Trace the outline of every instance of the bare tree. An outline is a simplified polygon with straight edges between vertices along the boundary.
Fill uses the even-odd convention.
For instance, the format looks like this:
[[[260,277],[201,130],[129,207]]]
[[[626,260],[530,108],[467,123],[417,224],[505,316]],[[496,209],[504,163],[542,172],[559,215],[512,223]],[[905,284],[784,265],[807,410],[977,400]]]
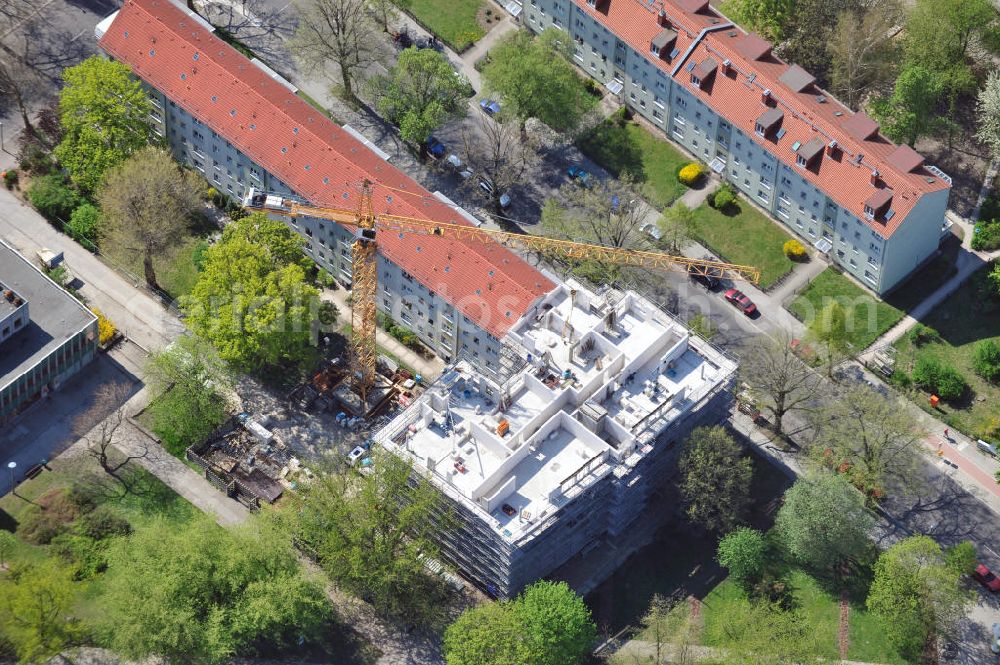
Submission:
[[[142,257],[146,281],[149,286],[158,288],[153,261],[155,257],[176,246],[190,226],[201,205],[203,182],[191,172],[182,170],[165,150],[150,146],[137,151],[126,162],[109,173],[98,195],[104,221],[100,231],[104,239]]]
[[[880,91],[888,86],[893,79],[898,63],[890,54],[893,44],[893,36],[903,21],[902,8],[896,0],[881,0],[863,12],[845,11],[839,15],[829,45],[831,60],[831,88],[851,109],[857,109],[868,94]]]
[[[0,96],[13,100],[21,116],[25,131],[29,135],[37,138],[38,134],[30,119],[30,109],[28,105],[28,94],[32,86],[37,85],[37,76],[33,69],[21,60],[14,58],[0,60]]]
[[[743,356],[743,378],[762,407],[772,414],[774,431],[779,435],[783,433],[783,419],[788,412],[810,410],[822,382],[821,377],[795,355],[791,336],[783,331],[775,337],[762,336],[753,342]]]
[[[355,80],[367,66],[377,61],[383,41],[378,35],[378,30],[369,15],[367,0],[310,0],[299,8],[299,24],[292,42],[292,50],[305,70],[323,72],[330,61],[336,62],[346,97],[351,100],[357,99],[354,89]]]
[[[520,182],[529,164],[533,162],[536,156],[534,149],[524,137],[517,121],[506,117],[492,118],[481,115],[475,131],[466,131],[463,136],[465,151],[469,165],[479,176],[476,185],[485,196],[496,214],[502,215],[501,197],[512,187]],[[477,183],[482,182],[485,177],[486,185],[482,187]]]
[[[102,386],[98,390],[92,405],[75,419],[72,426],[72,431],[75,436],[87,442],[87,455],[95,460],[106,473],[120,483],[127,493],[131,487],[123,471],[131,461],[145,457],[148,452],[144,449],[139,455],[119,455],[114,453],[117,434],[126,420],[125,404],[131,393],[131,385],[117,382]]]
[[[812,453],[823,461],[835,464],[850,477],[853,483],[864,490],[867,496],[872,497],[884,490],[891,480],[907,488],[920,480],[920,460],[926,449],[923,443],[927,432],[896,399],[885,396],[866,386],[857,384],[841,391],[813,415],[816,435],[812,443]]]
[[[397,18],[399,9],[410,6],[411,0],[369,0],[369,7],[372,14],[384,32],[389,32],[389,23]]]
[[[591,187],[582,187],[574,183],[565,184],[560,190],[560,195],[567,203],[564,215],[552,215],[547,219],[543,212],[546,236],[593,243],[609,247],[629,249],[645,249],[649,247],[649,238],[640,230],[648,210],[633,188],[631,179],[626,175],[621,178],[595,182]],[[547,202],[546,209],[551,211],[552,207]]]

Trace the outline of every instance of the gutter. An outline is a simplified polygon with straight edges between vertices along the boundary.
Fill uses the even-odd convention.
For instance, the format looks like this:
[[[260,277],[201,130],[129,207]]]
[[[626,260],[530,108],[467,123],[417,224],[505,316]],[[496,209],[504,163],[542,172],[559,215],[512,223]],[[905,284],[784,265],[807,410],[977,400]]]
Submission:
[[[675,77],[679,72],[693,51],[701,42],[707,34],[735,27],[732,22],[728,22],[703,28],[691,44],[671,71],[671,78]]]

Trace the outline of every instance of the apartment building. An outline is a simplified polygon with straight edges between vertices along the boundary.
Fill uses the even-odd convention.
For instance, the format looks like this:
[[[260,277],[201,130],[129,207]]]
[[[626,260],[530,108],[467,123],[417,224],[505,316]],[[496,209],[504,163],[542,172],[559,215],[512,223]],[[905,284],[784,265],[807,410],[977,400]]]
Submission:
[[[25,257],[0,240],[0,426],[9,422],[31,404],[49,394],[94,359],[99,344],[97,317],[34,266]]]
[[[952,179],[906,145],[896,146],[880,134],[878,124],[863,113],[855,113],[818,87],[812,75],[773,56],[771,44],[756,34],[747,34],[710,6],[707,0],[524,0],[522,23],[536,33],[551,27],[565,31],[576,41],[575,63],[617,95],[629,107],[699,159],[797,235],[878,294],[889,292],[932,255],[941,240]]]
[[[374,437],[381,446],[412,461],[415,472],[442,491],[460,527],[439,537],[444,559],[495,596],[509,597],[587,548],[616,540],[644,513],[651,493],[662,487],[674,472],[680,442],[696,425],[717,422],[729,406],[731,385],[737,368],[732,360],[637,294],[607,289],[595,294],[572,281],[560,286],[531,308],[507,336],[527,360],[525,369],[500,385],[463,362],[451,367],[436,384]]]
[[[457,224],[474,224],[476,219],[438,193],[432,193],[394,167],[357,134],[338,125],[296,95],[294,86],[260,63],[248,59],[214,35],[212,26],[174,0],[126,0],[122,8],[95,28],[99,46],[110,57],[128,65],[147,90],[153,108],[149,120],[178,160],[201,173],[220,191],[240,200],[251,189],[300,198],[318,206],[357,209],[363,181],[373,182],[373,211]],[[420,339],[446,360],[468,357],[483,371],[497,373],[501,361],[505,334],[533,304],[555,287],[554,281],[499,244],[459,241],[438,237],[381,233],[379,240],[379,309],[414,331]],[[324,219],[279,216],[304,238],[306,253],[345,285],[351,285],[351,247],[354,231]]]

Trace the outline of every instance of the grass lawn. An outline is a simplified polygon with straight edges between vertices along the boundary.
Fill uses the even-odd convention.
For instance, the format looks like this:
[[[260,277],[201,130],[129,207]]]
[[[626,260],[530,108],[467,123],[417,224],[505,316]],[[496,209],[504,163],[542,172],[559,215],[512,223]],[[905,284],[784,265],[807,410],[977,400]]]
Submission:
[[[834,660],[838,659],[838,647],[839,611],[837,598],[822,587],[818,581],[800,569],[790,569],[785,578],[791,590],[794,606],[800,610],[817,642],[817,656]],[[861,603],[852,603],[849,616],[849,638],[848,659],[861,661],[904,665],[905,662],[885,639],[884,631],[876,618],[869,615]],[[707,646],[726,647],[731,639],[726,633],[726,619],[741,611],[739,606],[747,602],[746,595],[738,585],[727,578],[717,586],[702,600],[703,629],[701,642]]]
[[[1000,385],[987,382],[973,371],[971,361],[974,348],[981,340],[992,339],[1000,344],[1000,299],[991,291],[988,276],[990,268],[986,267],[974,274],[965,285],[931,312],[922,323],[938,331],[941,339],[916,349],[909,334],[905,335],[893,345],[897,348],[896,368],[898,372],[909,374],[917,357],[923,355],[932,356],[956,368],[964,377],[970,387],[965,398],[956,404],[942,402],[934,413],[954,428],[983,439],[1000,443]],[[914,390],[911,395],[916,403],[931,412],[927,394]]]
[[[606,120],[578,140],[578,147],[589,157],[617,177],[628,172],[642,188],[644,196],[657,208],[666,208],[683,194],[687,188],[677,180],[676,173],[681,166],[692,161],[671,145],[667,139],[655,136],[643,126],[631,121],[620,126],[613,118]]]
[[[850,341],[855,351],[859,353],[904,316],[903,311],[885,302],[877,300],[871,293],[858,286],[846,277],[831,268],[827,268],[814,279],[805,290],[789,306],[789,310],[798,318],[808,323],[814,317],[832,300],[839,302],[848,314],[848,327],[851,328]]]
[[[462,51],[485,35],[485,31],[478,21],[477,15],[485,3],[485,0],[412,0],[407,7],[408,11],[439,38],[449,44],[455,51]]]
[[[197,258],[209,244],[204,238],[196,236],[188,236],[175,248],[154,257],[154,269],[161,288],[174,300],[190,293],[198,278]],[[106,249],[102,248],[101,252],[115,264],[128,271],[139,280],[144,280],[142,258],[138,255],[111,247]]]
[[[724,213],[704,204],[694,211],[694,236],[727,262],[753,266],[761,271],[760,288],[766,288],[792,269],[795,264],[783,254],[783,243],[792,238],[775,223],[747,202],[738,199]]]

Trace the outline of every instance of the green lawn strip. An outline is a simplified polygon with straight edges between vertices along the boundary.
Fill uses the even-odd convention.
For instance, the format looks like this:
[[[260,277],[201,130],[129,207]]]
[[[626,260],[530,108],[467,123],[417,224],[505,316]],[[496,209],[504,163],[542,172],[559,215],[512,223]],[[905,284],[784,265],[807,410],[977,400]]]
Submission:
[[[964,377],[970,387],[968,397],[958,404],[941,402],[937,409],[931,409],[927,394],[917,390],[910,393],[915,403],[959,430],[976,437],[1000,442],[1000,397],[1000,385],[986,381],[975,373],[972,367],[973,350],[980,341],[992,339],[1000,344],[1000,300],[991,294],[988,276],[990,268],[986,267],[972,275],[966,283],[934,309],[922,323],[937,330],[942,341],[926,344],[918,349],[913,346],[909,335],[905,335],[893,345],[897,348],[896,370],[909,374],[917,357],[925,355],[936,358],[956,368]]]
[[[300,89],[295,93],[298,96],[324,115],[338,124],[344,124],[326,108],[323,106],[316,100],[307,93]]]
[[[849,614],[849,638],[848,659],[854,661],[895,665],[906,665],[906,662],[886,640],[884,627],[880,621],[868,613],[863,606],[852,605]]]
[[[449,44],[455,51],[462,51],[484,36],[485,32],[477,19],[477,15],[485,0],[412,0],[407,7],[407,11],[437,37]]]
[[[178,246],[154,257],[153,263],[159,285],[171,298],[177,299],[190,293],[197,279],[198,271],[194,263],[195,255],[206,241],[200,237],[190,235],[185,237]],[[144,280],[143,260],[139,254],[111,246],[101,248],[101,252],[114,266],[124,269],[137,279]]]
[[[387,357],[394,361],[399,368],[408,372],[414,376],[421,373],[415,370],[395,354],[378,344],[376,344],[378,353]],[[352,337],[353,329],[351,324],[344,324],[339,332],[349,339]],[[380,330],[378,336],[384,335],[388,336],[388,333]]]
[[[777,224],[743,200],[738,200],[724,213],[704,204],[694,211],[694,236],[727,262],[753,266],[761,271],[760,288],[766,288],[794,268],[794,263],[783,254],[783,244],[792,237],[783,231]]]
[[[839,302],[848,314],[848,327],[851,328],[850,341],[856,353],[860,352],[901,319],[905,313],[886,302],[878,300],[868,291],[858,286],[849,279],[831,268],[827,268],[817,276],[801,294],[787,308],[798,318],[807,323],[832,301]]]
[[[677,180],[676,173],[681,166],[692,161],[669,143],[666,138],[657,137],[644,127],[631,121],[620,126],[614,119],[607,119],[580,139],[577,146],[589,157],[617,177],[628,172],[642,187],[644,196],[657,208],[667,207],[683,194],[687,188]]]

